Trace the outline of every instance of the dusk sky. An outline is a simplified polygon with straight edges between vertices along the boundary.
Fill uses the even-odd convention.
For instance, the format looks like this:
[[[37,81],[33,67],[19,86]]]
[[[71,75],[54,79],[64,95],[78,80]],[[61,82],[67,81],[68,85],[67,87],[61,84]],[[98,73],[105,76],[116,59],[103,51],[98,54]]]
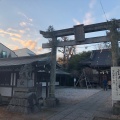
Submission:
[[[49,41],[41,36],[39,32],[41,30],[46,31],[48,27],[48,26],[53,25],[55,30],[70,28],[74,26],[74,25],[83,24],[92,24],[106,21],[106,19],[102,10],[102,8],[100,4],[100,0],[0,0],[0,9],[1,7],[0,14],[0,39],[2,44],[13,50],[18,49],[24,48],[26,47],[33,51],[37,54],[39,54],[49,51],[47,50],[43,50],[42,47],[42,43],[46,43]],[[112,19],[113,18],[120,19],[119,15],[120,9],[120,0],[101,0],[102,4],[108,20]],[[79,50],[78,52],[80,52],[86,49],[92,49],[96,46],[85,45],[83,46],[78,46]],[[89,36],[88,37],[100,35],[105,35],[105,32],[99,32],[101,33],[93,34],[89,34],[85,36]]]

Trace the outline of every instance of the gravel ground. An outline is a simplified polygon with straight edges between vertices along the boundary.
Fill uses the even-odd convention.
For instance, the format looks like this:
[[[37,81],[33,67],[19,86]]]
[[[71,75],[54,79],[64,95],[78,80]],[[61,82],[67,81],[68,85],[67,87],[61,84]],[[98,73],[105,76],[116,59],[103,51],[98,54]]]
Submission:
[[[70,104],[68,103],[73,104],[77,104],[75,103],[79,102],[84,99],[100,91],[102,89],[86,89],[72,88],[63,88],[61,89],[56,89],[56,93],[55,93],[57,98],[61,101],[60,102],[67,104]]]
[[[1,106],[0,109],[0,120],[49,120],[50,117],[55,115],[56,114],[60,113],[66,110],[67,109],[66,113],[67,112],[69,111],[69,107],[84,100],[85,99],[86,99],[94,94],[99,92],[100,91],[102,90],[100,89],[87,89],[71,88],[57,88],[56,91],[56,96],[60,101],[61,105],[55,108],[49,109],[51,108],[46,108],[40,109],[42,110],[38,113],[30,114],[31,115],[26,115],[18,113],[12,113],[7,111],[5,106]],[[43,91],[43,96],[45,96],[45,88]],[[71,110],[73,108],[70,108],[70,112]],[[57,119],[58,118],[54,119],[57,120]]]

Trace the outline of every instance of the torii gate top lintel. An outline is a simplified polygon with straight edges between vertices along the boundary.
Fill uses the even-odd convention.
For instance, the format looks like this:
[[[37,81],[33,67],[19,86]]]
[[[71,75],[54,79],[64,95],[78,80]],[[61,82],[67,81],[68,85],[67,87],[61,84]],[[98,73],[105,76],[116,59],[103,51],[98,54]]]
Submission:
[[[65,41],[57,42],[57,47],[69,46],[78,45],[88,44],[95,43],[104,42],[108,42],[109,40],[107,36],[102,36],[89,38],[85,38],[85,33],[94,32],[106,30],[108,30],[110,25],[111,25],[111,21],[107,21],[109,22],[95,23],[97,24],[86,25],[80,24],[82,25],[77,25],[72,28],[62,29],[63,30],[58,30],[51,32],[40,31],[40,35],[41,34],[44,36],[42,37],[49,38],[53,38],[53,34],[55,38],[65,36],[71,35],[75,35],[75,40]],[[41,45],[43,46],[41,47],[46,48],[51,48],[51,44],[50,43],[46,43]],[[120,19],[119,19],[117,20],[116,20],[120,28]]]
[[[83,25],[84,24],[74,26],[73,28],[69,28],[60,30],[54,31],[55,36],[58,37],[66,36],[71,35],[75,35],[75,29],[78,28],[76,29],[80,28],[84,30],[84,33],[94,32],[97,31],[95,32],[100,31],[107,30],[108,28],[109,23],[110,25],[110,20],[109,22],[95,23],[97,24]],[[40,34],[44,35],[43,36],[43,37],[48,38],[53,38],[51,36],[51,32],[40,31]],[[120,19],[117,20],[117,21],[120,27]]]

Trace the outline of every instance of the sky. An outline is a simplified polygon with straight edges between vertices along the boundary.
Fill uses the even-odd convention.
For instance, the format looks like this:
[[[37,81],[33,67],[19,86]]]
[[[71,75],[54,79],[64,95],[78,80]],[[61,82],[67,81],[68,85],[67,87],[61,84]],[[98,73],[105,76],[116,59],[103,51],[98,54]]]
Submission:
[[[106,17],[108,21],[109,20],[113,18],[120,19],[119,15],[120,7],[120,0],[101,0],[102,5],[105,12],[105,15],[101,7],[100,0],[0,0],[0,9],[1,7],[0,14],[0,42],[12,50],[20,49],[24,48],[28,48],[37,54],[41,54],[49,51],[49,49],[42,49],[42,43],[48,43],[48,39],[44,38],[43,37],[39,32],[40,30],[45,31],[47,30],[50,25],[52,25],[56,31],[57,30],[71,28],[75,25],[83,24],[85,25],[97,23],[106,21]],[[77,52],[80,52],[86,50],[90,50],[96,48],[96,44],[91,44],[93,45],[87,45],[77,46]],[[88,34],[84,35],[87,37],[91,37],[105,35],[105,31],[101,32]]]

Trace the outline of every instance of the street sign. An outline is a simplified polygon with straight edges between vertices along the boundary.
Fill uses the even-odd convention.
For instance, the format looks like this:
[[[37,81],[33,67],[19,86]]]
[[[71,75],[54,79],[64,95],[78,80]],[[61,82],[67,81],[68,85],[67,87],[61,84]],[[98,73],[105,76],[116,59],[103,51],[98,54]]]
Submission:
[[[112,100],[120,100],[120,67],[111,67],[111,77],[112,83],[111,81],[112,85]]]

